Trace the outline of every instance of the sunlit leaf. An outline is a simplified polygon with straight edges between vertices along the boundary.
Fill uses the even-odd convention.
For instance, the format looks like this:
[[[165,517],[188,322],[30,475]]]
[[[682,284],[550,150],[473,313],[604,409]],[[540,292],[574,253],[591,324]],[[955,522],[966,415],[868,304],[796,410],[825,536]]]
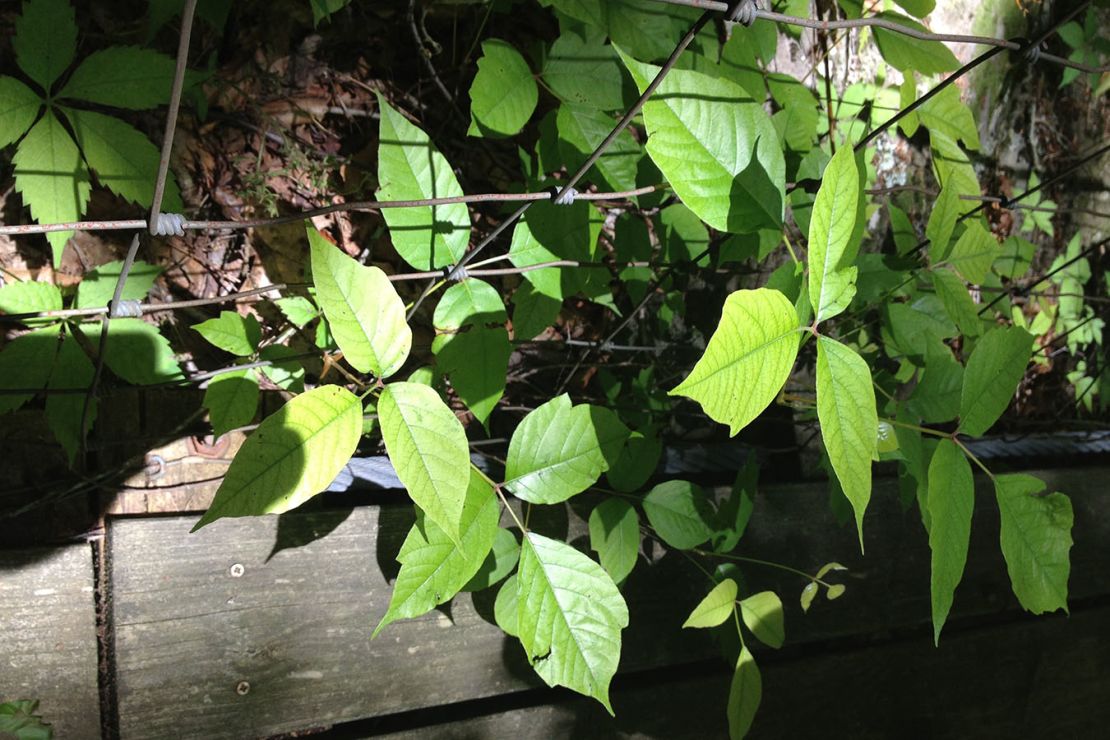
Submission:
[[[34,122],[43,103],[40,97],[23,83],[11,77],[0,76],[0,101],[4,101],[0,109],[0,148],[5,147],[19,139]]]
[[[762,682],[760,673],[752,655],[746,647],[742,647],[730,686],[727,711],[730,739],[737,740],[744,737],[750,729],[761,702],[762,694]]]
[[[809,297],[818,323],[832,317],[847,308],[855,294],[856,267],[843,266],[842,262],[855,226],[859,197],[859,175],[851,148],[842,146],[827,166],[813,207],[809,230]]]
[[[248,356],[255,352],[261,339],[261,326],[253,314],[244,317],[233,311],[221,311],[219,317],[196,324],[192,327],[213,345],[230,353],[241,356]]]
[[[518,622],[519,636],[529,661],[548,685],[560,685],[596,699],[612,714],[608,693],[609,684],[617,669],[621,650],[621,630],[628,625],[628,611],[622,596],[610,577],[597,563],[568,545],[533,533],[527,533],[523,540],[518,577]]]
[[[168,55],[150,49],[128,46],[112,46],[92,53],[81,62],[58,94],[59,98],[75,98],[114,107],[139,110],[169,103],[176,61]]]
[[[276,412],[265,419],[246,440],[229,467],[210,507],[193,528],[194,532],[220,518],[280,513],[296,508],[326,488],[354,454],[362,429],[362,405],[357,397],[339,386],[328,385],[315,388],[292,399]]]
[[[705,628],[714,627],[724,623],[733,614],[738,588],[736,581],[730,578],[726,578],[717,584],[697,605],[683,624],[682,628]]]
[[[78,287],[76,302],[77,308],[104,307],[110,303],[123,266],[123,261],[114,261],[101,265],[85,274]],[[141,300],[146,298],[154,282],[162,272],[164,268],[136,259],[130,270],[121,295],[121,300]]]
[[[959,62],[949,49],[941,42],[937,41],[916,39],[887,29],[875,27],[873,31],[876,43],[884,59],[895,68],[903,72],[915,71],[928,75],[951,71],[959,68]],[[902,15],[891,12],[880,12],[876,17],[922,32],[929,32],[924,26]]]
[[[62,294],[58,287],[51,283],[25,281],[9,283],[0,288],[0,312],[7,314],[30,313],[62,310]]]
[[[745,626],[762,642],[772,648],[780,648],[785,640],[783,605],[778,595],[771,591],[762,591],[740,601],[740,613]]]
[[[1001,250],[997,240],[979,222],[972,222],[954,245],[945,260],[945,264],[950,264],[968,283],[981,284]]]
[[[538,91],[535,81],[526,61],[510,43],[499,39],[487,39],[482,42],[482,55],[477,62],[478,71],[474,78],[469,91],[471,103],[471,124],[467,134],[487,136],[510,136],[517,133],[531,117],[538,100]]]
[[[15,22],[15,32],[11,42],[19,67],[48,93],[53,83],[73,60],[76,47],[77,31],[74,12],[68,0],[25,0],[20,17]]]

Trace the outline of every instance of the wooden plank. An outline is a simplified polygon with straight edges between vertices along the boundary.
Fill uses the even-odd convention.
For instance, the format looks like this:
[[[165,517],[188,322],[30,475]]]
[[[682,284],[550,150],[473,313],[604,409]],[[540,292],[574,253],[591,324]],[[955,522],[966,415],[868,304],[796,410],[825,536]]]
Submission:
[[[25,550],[0,550],[0,700],[40,699],[40,714],[53,726],[55,738],[100,738],[97,639],[94,599],[94,584],[91,548],[87,545],[75,545],[57,549]]]
[[[926,737],[939,740],[979,737],[1074,738],[1103,736],[1110,716],[1110,640],[1106,639],[1110,607],[1080,611],[1070,618],[1025,619],[1007,625],[962,633],[934,648],[929,634],[865,649],[806,654],[782,660],[770,656],[762,661],[763,698],[750,738],[846,737],[881,740],[893,737]],[[498,712],[495,706],[470,707],[471,713],[489,710],[489,714],[452,719],[449,724],[437,724],[434,716],[405,718],[421,726],[402,730],[366,723],[345,729],[343,737],[400,740],[492,738],[636,738],[665,737],[673,740],[727,737],[725,712],[730,675],[723,670],[687,675],[680,681],[640,682],[635,676],[618,677],[613,688],[614,719],[594,702],[582,700],[561,701],[544,691],[550,702]]]
[[[450,609],[391,625],[373,642],[368,635],[386,610],[391,590],[385,574],[396,574],[395,554],[412,521],[412,506],[355,508],[341,523],[335,511],[261,518],[224,520],[189,536],[195,517],[117,520],[110,524],[112,599],[120,735],[125,739],[172,735],[212,738],[259,737],[372,716],[490,696],[542,685],[524,659],[522,647],[492,624],[492,593],[457,598]],[[623,666],[628,669],[665,665],[688,655],[705,656],[714,652],[705,635],[677,630],[687,598],[655,589],[655,575],[676,580],[669,563],[628,583],[632,627],[624,632]],[[300,542],[311,529],[331,532],[312,544],[271,554],[277,538]],[[676,625],[668,639],[659,639],[658,624]],[[683,571],[681,584],[697,584]]]

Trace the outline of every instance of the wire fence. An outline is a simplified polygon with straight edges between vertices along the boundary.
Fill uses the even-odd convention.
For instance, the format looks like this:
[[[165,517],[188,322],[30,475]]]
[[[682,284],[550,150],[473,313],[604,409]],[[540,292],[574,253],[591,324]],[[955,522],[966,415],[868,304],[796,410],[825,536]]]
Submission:
[[[658,351],[657,347],[613,344],[615,340],[648,304],[658,288],[680,265],[645,262],[616,263],[563,260],[505,268],[467,267],[537,202],[548,201],[563,205],[579,200],[620,204],[667,187],[666,183],[618,192],[578,192],[576,188],[615,140],[629,126],[701,30],[716,17],[749,25],[759,20],[820,31],[878,28],[919,40],[983,45],[991,48],[954,72],[925,94],[867,133],[855,146],[860,149],[976,67],[1004,51],[1018,52],[1026,63],[1048,62],[1090,73],[1105,73],[1110,67],[1086,65],[1043,52],[1040,47],[1058,29],[1088,7],[1090,1],[1079,4],[1033,40],[930,33],[881,18],[830,20],[796,17],[758,8],[753,0],[729,3],[706,0],[651,0],[657,2],[694,7],[704,11],[683,36],[641,95],[577,170],[550,191],[531,193],[493,193],[397,201],[361,201],[329,205],[271,218],[232,220],[193,220],[161,210],[179,110],[197,0],[185,0],[174,75],[150,218],[37,224],[0,225],[0,235],[16,236],[77,230],[98,231],[149,231],[153,236],[183,235],[188,231],[240,230],[293,223],[339,212],[363,212],[456,204],[521,203],[520,207],[505,218],[456,264],[439,271],[413,272],[388,276],[391,281],[429,280],[428,284],[407,312],[410,319],[439,284],[469,276],[488,277],[518,274],[549,268],[601,268],[648,267],[662,270],[651,279],[644,297],[604,339],[593,342],[565,338],[563,344],[583,350],[575,367],[580,367],[592,351]],[[0,322],[25,322],[41,319],[103,318],[102,328],[93,381],[87,389],[14,390],[5,392],[85,392],[81,429],[85,430],[90,405],[96,397],[104,362],[109,322],[115,318],[267,298],[298,285],[281,283],[215,297],[178,301],[123,304],[122,291],[141,242],[137,232],[130,245],[109,306],[0,316]],[[1016,202],[1062,180],[1110,149],[1106,143],[1072,166],[1015,197],[995,196],[963,196],[983,202],[962,217],[970,217],[987,207],[1045,209]],[[186,382],[195,384],[227,371],[270,366],[271,362],[262,361],[191,376]],[[899,187],[867,191],[872,194],[895,192]],[[1031,289],[1055,274],[1056,270],[1024,289]],[[692,260],[695,264],[710,252],[708,248]],[[1010,293],[1001,293],[984,311]],[[922,242],[913,252],[919,252],[928,242]],[[502,255],[482,264],[506,258]],[[1086,211],[1104,217],[1108,214]]]

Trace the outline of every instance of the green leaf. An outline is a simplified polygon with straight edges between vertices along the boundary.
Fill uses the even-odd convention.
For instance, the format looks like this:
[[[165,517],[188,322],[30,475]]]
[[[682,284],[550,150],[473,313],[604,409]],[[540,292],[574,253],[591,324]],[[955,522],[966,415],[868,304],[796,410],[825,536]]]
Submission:
[[[934,288],[943,305],[948,316],[965,335],[973,337],[979,335],[982,327],[978,314],[977,308],[966,286],[953,271],[942,268],[931,271],[931,277]]]
[[[737,290],[726,298],[719,327],[714,331],[703,355],[686,379],[668,394],[685,396],[700,403],[706,414],[716,421],[729,425],[731,437],[735,435],[762,412],[774,399],[788,378],[798,351],[798,317],[793,306],[782,293],[770,289]]]
[[[563,686],[596,699],[612,714],[608,693],[609,684],[617,669],[621,650],[621,630],[628,625],[628,611],[622,596],[610,577],[598,564],[566,544],[529,532],[523,539],[518,578],[518,620],[519,636],[529,661],[540,676],[549,686]]]
[[[994,482],[1001,520],[1000,542],[1014,592],[1024,609],[1036,614],[1062,609],[1067,612],[1068,579],[1070,572],[1069,551],[1073,543],[1071,532],[1074,518],[1070,499],[1062,493],[1042,494],[1046,483],[1028,474],[998,475]]]
[[[506,529],[498,528],[495,535],[492,548],[480,565],[471,579],[462,587],[462,591],[479,591],[491,587],[506,577],[517,565],[520,553],[520,546],[514,534]]]
[[[974,501],[974,484],[969,463],[960,448],[951,439],[941,439],[929,465],[927,504],[929,519],[929,543],[931,551],[931,601],[935,643],[939,644],[939,635],[950,611],[956,588],[962,577],[966,562]]]
[[[78,287],[76,302],[77,308],[104,307],[110,303],[123,266],[123,261],[114,261],[102,265],[85,274]],[[154,282],[163,271],[162,267],[138,260],[133,263],[121,295],[121,300],[142,300],[146,298]]]
[[[315,229],[308,225],[307,230],[310,246],[313,277],[316,288],[316,299],[328,321],[333,335],[346,360],[357,370],[383,378],[391,376],[403,366],[411,350],[412,332],[406,321],[404,304],[384,272],[377,267],[362,265],[344,253]]]
[[[52,725],[43,723],[43,718],[36,715],[39,702],[34,700],[20,700],[0,703],[0,733],[15,740],[50,740],[54,737]]]
[[[62,310],[62,296],[59,288],[50,283],[25,281],[10,283],[0,288],[0,312],[7,314],[29,313]]]
[[[818,584],[815,582],[809,582],[803,589],[800,596],[800,604],[804,613],[808,613],[808,610],[811,606],[814,599],[818,592]]]
[[[392,383],[384,388],[378,403],[379,424],[388,455],[410,496],[430,520],[439,526],[453,542],[461,546],[459,530],[469,481],[459,474],[470,467],[469,450],[465,431],[455,415],[432,388],[415,383]]]
[[[852,349],[823,335],[818,340],[818,351],[816,375],[818,417],[825,446],[835,474],[854,511],[862,553],[863,549],[862,521],[871,495],[871,462],[876,452],[878,423],[875,397],[870,371],[865,361]]]
[[[401,564],[388,609],[371,636],[376,637],[385,626],[398,619],[417,617],[452,599],[477,572],[492,547],[498,530],[499,502],[492,489],[479,472],[471,468],[459,526],[459,545],[433,522],[419,516],[402,545],[396,560]]]
[[[961,211],[960,195],[957,183],[949,181],[942,187],[939,195],[932,208],[926,227],[926,237],[929,242],[928,250],[930,261],[935,264],[941,261],[948,256],[951,237]]]
[[[642,110],[648,134],[647,152],[681,200],[704,221],[718,230],[740,233],[752,232],[764,227],[779,228],[783,222],[785,195],[785,162],[773,124],[760,102],[753,101],[741,87],[727,80],[685,70],[672,70]],[[642,92],[659,71],[654,65],[643,64],[622,53],[622,59]]]
[[[555,205],[550,202],[535,202],[514,229],[509,255],[514,266],[523,267],[561,260],[591,261],[598,231],[591,217],[596,213],[586,201],[577,201],[571,205]],[[550,268],[526,272],[523,276],[539,293],[560,301],[567,295],[572,295],[585,289],[585,278],[589,271],[579,268],[568,269]]]
[[[11,77],[0,76],[0,101],[3,101],[3,106],[0,110],[0,148],[4,148],[19,139],[35,121],[42,106],[43,102],[37,94],[21,82]]]
[[[8,391],[19,389],[40,389],[47,385],[59,346],[58,338],[60,325],[56,325],[29,332],[9,342],[0,353],[0,390]],[[33,393],[19,394],[0,393],[0,415],[16,409],[32,397]]]
[[[665,543],[676,549],[692,549],[706,542],[714,533],[714,513],[706,493],[701,487],[686,481],[670,480],[655,486],[644,498],[643,507],[651,526]]]
[[[552,45],[545,61],[542,74],[544,82],[558,98],[567,103],[586,106],[605,111],[621,110],[635,97],[624,79],[618,57],[613,47],[605,43],[605,34],[593,32],[583,35],[570,31],[564,31]]]
[[[942,423],[950,421],[959,415],[961,394],[964,376],[964,369],[944,344],[931,342],[926,345],[924,374],[914,390],[912,397],[907,405],[908,409],[927,423]]]
[[[917,18],[923,18],[933,11],[936,3],[935,0],[894,0],[897,4]]]
[[[471,103],[471,124],[467,134],[497,137],[514,135],[519,132],[531,117],[538,100],[538,91],[535,81],[526,61],[510,43],[499,39],[488,39],[482,42],[482,55],[477,62],[478,71],[471,85],[469,92]]]
[[[72,125],[75,136],[89,166],[95,172],[98,183],[125,199],[145,207],[152,206],[156,178],[159,164],[160,152],[143,133],[118,119],[89,111],[63,108]],[[180,212],[183,208],[180,191],[171,172],[166,181],[163,205],[166,212]]]
[[[22,141],[12,159],[16,188],[22,195],[25,204],[29,206],[33,218],[40,223],[72,222],[79,220],[89,199],[91,189],[88,172],[75,144],[51,110],[47,110]],[[63,249],[73,231],[47,233],[46,237],[52,248],[55,269],[60,266]]]
[[[560,150],[569,170],[577,169],[607,137],[615,127],[616,123],[609,115],[595,108],[565,103],[559,107],[556,120],[560,142]],[[629,190],[636,188],[637,167],[642,156],[641,148],[626,129],[612,143],[601,156],[595,166],[596,172],[587,173],[587,178],[596,177],[597,172],[614,191]]]
[[[631,492],[639,490],[647,481],[655,471],[662,452],[662,440],[652,429],[647,434],[637,431],[631,433],[627,442],[614,464],[612,464],[606,474],[609,484],[616,490],[622,492]]]
[[[746,647],[742,647],[730,686],[727,709],[730,739],[737,740],[744,737],[750,729],[760,704],[762,695],[762,686],[761,675],[753,657]]]
[[[464,194],[448,162],[430,141],[426,133],[410,122],[378,95],[380,122],[378,160],[379,200],[417,200],[460,196]],[[383,209],[382,213],[389,228],[394,248],[409,265],[418,270],[436,269],[457,263],[466,251],[470,234],[470,218],[466,204]]]
[[[855,225],[859,199],[859,175],[851,147],[842,146],[827,165],[813,208],[809,230],[809,296],[818,323],[842,312],[850,303],[855,294],[856,268],[841,265]]]
[[[218,437],[234,429],[251,423],[257,411],[259,398],[259,384],[254,370],[238,370],[217,375],[210,381],[204,395],[203,405],[208,411],[214,435]]]
[[[305,372],[297,357],[297,353],[285,345],[269,345],[262,348],[259,352],[260,359],[274,364],[260,368],[263,375],[277,387],[290,392],[298,394],[304,392],[304,378]]]
[[[452,384],[459,396],[484,426],[504,391],[508,362],[513,349],[504,325],[508,318],[499,293],[493,286],[478,279],[467,279],[449,287],[435,309],[433,321],[437,334],[431,346],[440,372],[449,376]]]
[[[561,308],[561,301],[539,292],[527,278],[514,292],[511,299],[514,307],[512,321],[514,338],[520,340],[532,339],[540,334],[555,322]]]
[[[108,329],[108,341],[104,353],[105,363],[113,373],[127,382],[139,385],[150,385],[184,378],[168,340],[159,332],[158,328],[140,319],[132,318],[117,318],[110,321]],[[101,323],[82,324],[82,329],[92,345],[97,347],[101,331]]]
[[[499,590],[495,600],[494,609],[495,622],[508,636],[519,637],[519,616],[518,601],[519,591],[517,574],[512,574],[505,581]]]
[[[276,412],[265,419],[246,440],[231,463],[210,507],[193,528],[194,532],[220,518],[280,513],[296,508],[326,488],[347,463],[356,449],[362,431],[362,405],[357,397],[339,386],[329,385],[315,388],[292,399]]]
[[[952,266],[969,283],[980,284],[984,281],[991,267],[1001,250],[999,244],[992,234],[985,229],[977,222],[972,222],[953,246],[944,263]]]
[[[999,327],[989,332],[979,341],[967,362],[960,404],[960,431],[971,436],[980,436],[990,428],[1006,409],[1016,390],[1031,356],[1033,337],[1023,329],[1016,327],[1003,328]]]
[[[65,451],[71,466],[82,437],[81,420],[86,397],[82,394],[58,393],[48,395],[46,401],[46,416],[48,424],[55,438]],[[94,373],[93,365],[74,337],[66,334],[58,348],[55,364],[49,380],[48,389],[72,389],[90,386]],[[90,401],[85,422],[85,432],[91,429],[97,416],[99,403],[94,397]]]
[[[634,507],[625,501],[617,498],[609,498],[594,508],[589,517],[588,523],[591,549],[597,552],[601,565],[618,584],[624,581],[633,569],[638,559],[640,540],[639,519]]]
[[[302,328],[317,317],[321,313],[310,300],[302,296],[292,296],[275,300],[275,303],[288,321],[298,328]]]
[[[954,85],[942,89],[939,93],[924,103],[917,111],[921,123],[932,131],[942,131],[952,138],[962,140],[968,149],[978,150],[980,146],[977,124],[971,111],[961,100],[960,89]],[[970,204],[963,210],[969,210]]]
[[[261,339],[261,327],[252,314],[244,317],[233,311],[221,311],[219,317],[193,325],[193,329],[199,333],[211,344],[227,352],[241,356],[249,356],[255,352]]]
[[[785,638],[783,607],[782,603],[778,595],[771,591],[763,591],[743,599],[740,603],[740,615],[746,627],[762,642],[772,648],[780,648],[784,644]]]
[[[732,615],[735,605],[738,588],[736,581],[730,578],[725,578],[714,587],[693,610],[681,627],[686,628],[709,628],[723,624]]]
[[[941,42],[915,39],[905,35],[882,28],[874,27],[873,31],[880,53],[887,62],[903,73],[915,71],[927,75],[931,75],[956,70],[959,66],[959,62],[949,49]],[[876,17],[922,32],[929,32],[924,26],[902,15],[891,12],[881,12]]]
[[[151,108],[169,103],[176,62],[172,57],[153,50],[130,46],[112,46],[90,54],[80,63],[56,97],[63,98],[74,98],[113,107],[137,110]]]
[[[754,455],[751,455],[738,472],[727,497],[719,506],[715,520],[717,529],[712,540],[713,551],[720,553],[730,553],[737,545],[745,532],[754,508],[754,497],[758,480],[759,469]]]
[[[15,22],[15,32],[12,43],[18,65],[32,79],[48,92],[54,82],[73,60],[76,47],[77,29],[74,12],[68,0],[24,0],[22,14]]]
[[[586,404],[572,406],[569,396],[563,394],[548,401],[528,414],[517,427],[511,439],[506,460],[504,487],[523,500],[538,504],[553,504],[566,500],[591,486],[616,458],[629,433],[610,411]]]

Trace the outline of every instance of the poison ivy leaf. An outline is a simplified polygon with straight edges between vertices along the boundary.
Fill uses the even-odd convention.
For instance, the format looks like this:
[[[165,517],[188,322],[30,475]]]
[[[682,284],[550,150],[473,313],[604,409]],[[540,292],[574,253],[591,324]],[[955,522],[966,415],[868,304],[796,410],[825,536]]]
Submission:
[[[462,587],[462,591],[478,591],[491,587],[506,577],[518,563],[520,552],[520,546],[514,534],[506,529],[498,528],[494,538],[492,548],[480,565],[471,579]]]
[[[538,100],[538,91],[535,81],[526,61],[510,43],[499,39],[488,39],[482,42],[482,55],[477,62],[478,71],[469,90],[471,105],[471,123],[467,135],[495,136],[510,136],[516,134],[531,117]]]
[[[709,628],[723,624],[732,615],[735,605],[738,588],[736,581],[730,578],[725,578],[714,587],[693,610],[681,627],[686,628]]]
[[[672,52],[682,35],[696,21],[698,13],[696,9],[669,4],[658,7],[644,6],[640,0],[604,0],[608,13],[608,32],[614,44],[630,51],[633,55],[650,60],[665,58]]]
[[[183,375],[168,341],[156,327],[140,319],[130,318],[117,318],[110,320],[108,328],[108,340],[104,353],[105,364],[116,375],[126,381],[138,385],[148,385],[181,379]],[[83,331],[94,347],[98,344],[101,331],[100,323],[82,324]]]
[[[863,548],[862,520],[871,495],[871,462],[876,450],[878,422],[875,397],[870,371],[865,361],[852,349],[823,335],[818,340],[818,353],[816,375],[818,417],[825,446],[835,474],[854,511],[862,552]]]
[[[329,485],[354,453],[362,431],[362,405],[357,397],[339,386],[329,385],[315,388],[292,399],[276,412],[265,419],[247,439],[231,463],[210,507],[193,528],[194,532],[220,518],[248,516],[285,512],[303,504]]]
[[[432,320],[437,333],[432,345],[440,372],[449,376],[458,395],[484,426],[490,414],[504,392],[508,362],[512,349],[505,326],[507,316],[500,295],[490,284],[477,279],[468,279],[450,286],[437,306]]]
[[[931,75],[956,70],[959,66],[959,62],[949,49],[941,42],[917,39],[886,29],[875,27],[873,31],[880,53],[887,62],[904,73],[915,71],[927,75]],[[902,15],[891,12],[881,12],[876,17],[922,32],[929,32],[924,26]]]
[[[59,324],[32,331],[9,342],[0,353],[0,390],[9,391],[20,389],[40,389],[47,385],[58,349]],[[33,393],[19,394],[0,393],[0,415],[16,409],[32,397]]]
[[[249,356],[255,352],[261,339],[261,327],[252,314],[244,317],[233,311],[221,311],[220,316],[194,325],[193,328],[211,344],[230,353],[241,356]]]
[[[771,591],[763,591],[743,599],[740,603],[740,615],[746,627],[762,642],[772,648],[781,648],[785,640],[783,605],[778,595]]]
[[[752,100],[744,90],[730,81],[690,71],[672,69],[642,110],[648,134],[647,152],[684,203],[709,225],[719,230],[741,233],[782,226],[785,198],[785,162],[773,124],[760,103]],[[640,62],[622,53],[622,59],[642,92],[660,69]]]
[[[662,440],[654,430],[648,430],[647,434],[637,431],[631,433],[627,442],[616,461],[606,473],[607,480],[616,491],[631,492],[639,490],[656,470],[662,451]]]
[[[410,496],[430,520],[439,526],[455,544],[460,545],[460,525],[468,483],[458,472],[470,467],[469,452],[465,431],[455,415],[434,390],[426,386],[413,383],[392,383],[384,388],[378,403],[379,424],[388,455]]]
[[[34,122],[43,103],[38,95],[21,82],[11,77],[0,76],[0,100],[5,101],[0,109],[0,149],[18,140]]]
[[[569,170],[577,169],[615,128],[616,122],[607,114],[595,108],[564,103],[558,110],[556,121],[560,143],[560,150]],[[599,158],[595,167],[611,188],[618,191],[635,189],[637,168],[642,155],[640,147],[626,130],[618,136]]]
[[[518,577],[518,620],[519,636],[529,661],[540,676],[550,687],[560,685],[596,699],[612,714],[608,693],[609,684],[618,666],[621,642],[620,631],[629,624],[627,607],[612,579],[598,564],[566,544],[530,532],[524,535]]]
[[[605,33],[590,31],[582,35],[573,31],[564,31],[552,45],[544,64],[543,80],[555,95],[565,102],[606,111],[622,110],[635,96],[621,73],[620,62],[613,47],[605,43]]]
[[[91,54],[82,61],[58,94],[58,98],[73,98],[114,107],[136,110],[151,108],[169,103],[176,62],[172,57],[150,49],[128,46],[112,46]],[[186,81],[186,88],[197,81],[195,75],[189,75],[194,78]]]
[[[316,299],[328,320],[331,331],[346,360],[361,373],[372,373],[379,378],[388,378],[402,367],[411,349],[412,333],[406,321],[404,304],[383,271],[376,267],[362,265],[329,242],[315,228],[307,227],[313,276],[316,289]]]
[[[1025,609],[1036,614],[1062,609],[1067,612],[1068,579],[1070,572],[1069,551],[1073,543],[1071,536],[1073,513],[1070,499],[1062,493],[1043,494],[1045,482],[1028,474],[998,475],[994,482],[1001,519],[1000,542],[1014,592]]]
[[[963,453],[951,439],[942,439],[938,445],[929,466],[927,504],[929,515],[929,543],[931,551],[931,601],[935,643],[939,643],[939,635],[951,608],[955,590],[963,575],[967,556],[974,499],[974,486],[970,465]]]
[[[378,95],[380,122],[378,160],[379,200],[417,200],[460,196],[464,194],[448,162],[431,142],[425,133],[388,104],[383,96]],[[436,269],[457,263],[462,257],[469,242],[470,218],[466,204],[457,204],[384,209],[382,213],[390,230],[393,244],[399,254],[409,265],[418,270]]]
[[[609,574],[615,583],[622,583],[633,569],[638,559],[640,540],[639,519],[634,507],[625,501],[617,498],[608,498],[592,510],[588,520],[591,549],[597,552],[601,565]]]
[[[288,321],[298,328],[302,328],[318,316],[320,312],[309,299],[301,296],[292,296],[275,300],[275,303]]]
[[[22,141],[12,159],[16,189],[20,192],[34,219],[41,223],[73,222],[79,219],[88,201],[91,190],[88,172],[75,144],[51,110],[47,110]],[[63,249],[73,231],[47,233],[46,237],[52,248],[55,269],[60,266]],[[38,4],[49,4],[48,0],[38,0]],[[68,13],[68,4],[64,4]]]
[[[511,299],[514,307],[512,318],[512,323],[514,338],[520,340],[530,339],[537,336],[554,323],[561,308],[561,301],[539,292],[530,281],[526,280],[514,291]]]
[[[12,283],[0,287],[0,312],[7,314],[29,313],[62,310],[62,296],[58,287],[50,283],[25,281]]]
[[[77,308],[104,307],[110,303],[123,266],[123,261],[114,261],[102,265],[85,274],[78,287],[76,302]],[[140,300],[145,299],[154,282],[164,269],[162,267],[138,260],[133,263],[121,295],[121,300]]]
[[[985,433],[1004,412],[1015,392],[1031,356],[1033,338],[1029,333],[1018,327],[1000,328],[989,332],[979,341],[967,362],[960,404],[960,431],[971,436],[979,436]]]
[[[942,423],[950,421],[958,415],[960,410],[960,399],[964,376],[964,369],[944,344],[938,342],[926,344],[924,373],[907,405],[908,409],[927,423]]]
[[[417,617],[450,600],[477,572],[493,545],[498,529],[499,503],[490,486],[475,469],[471,469],[459,526],[459,545],[433,522],[420,515],[402,545],[396,560],[401,564],[388,609],[371,636],[377,636],[385,626],[398,619]]]
[[[12,40],[18,66],[48,93],[53,83],[73,60],[76,46],[77,30],[74,11],[67,0],[26,0],[23,4],[21,16],[15,21],[15,33]]]
[[[928,248],[930,261],[935,264],[940,262],[949,255],[951,237],[961,210],[958,185],[950,181],[943,186],[937,199],[933,205],[926,227],[926,237],[929,242]]]
[[[855,294],[856,268],[841,265],[855,226],[859,197],[859,175],[851,147],[841,147],[826,167],[814,205],[809,228],[809,296],[818,323],[842,312],[850,303]]]
[[[714,512],[705,491],[697,485],[682,480],[670,480],[655,486],[643,499],[643,507],[651,526],[665,543],[676,549],[692,549],[706,542],[714,533]]]
[[[750,729],[761,702],[762,692],[761,675],[753,657],[746,647],[742,647],[730,686],[727,711],[730,738],[737,740],[744,737]]]
[[[1002,244],[1001,253],[993,266],[994,271],[1000,276],[1012,280],[1023,277],[1029,270],[1036,248],[1034,244],[1016,235],[1011,235]]]
[[[753,290],[738,290],[729,295],[724,306],[720,323],[710,340],[703,355],[686,379],[668,394],[686,396],[701,404],[706,414],[716,421],[730,425],[730,435],[734,436],[768,406],[786,382],[796,357],[799,344],[798,317],[794,308],[781,292],[764,288]]]
[[[978,336],[982,327],[976,306],[972,299],[966,286],[953,271],[942,268],[932,271],[931,276],[934,288],[944,307],[947,314],[962,332],[968,336]]]
[[[231,430],[251,423],[257,411],[259,398],[259,387],[257,377],[254,370],[238,370],[216,375],[209,383],[204,396],[203,405],[208,411],[214,435],[219,437]]]
[[[494,607],[494,617],[497,624],[508,636],[519,637],[519,614],[518,603],[519,591],[517,574],[512,574],[503,583],[496,596]]]
[[[55,438],[65,451],[71,466],[82,438],[81,421],[86,398],[83,394],[63,393],[51,393],[46,400],[46,416],[48,424]],[[95,370],[92,363],[73,336],[65,335],[59,347],[54,367],[49,379],[48,390],[90,387]],[[85,432],[91,429],[98,413],[99,401],[94,397],[89,401],[85,422]]]
[[[261,368],[262,374],[277,387],[290,392],[298,394],[304,392],[304,379],[305,371],[294,351],[285,345],[268,345],[260,350],[259,355],[260,359],[273,364]]]
[[[912,15],[918,18],[923,18],[929,14],[935,7],[935,0],[895,0],[896,3]]]
[[[152,206],[155,181],[159,166],[160,152],[144,134],[118,119],[89,111],[63,108],[71,124],[78,143],[90,168],[94,171],[99,183],[123,198],[145,207]],[[180,212],[183,208],[180,192],[172,173],[167,177],[163,204],[166,212]]]
[[[595,224],[592,217],[596,213],[586,201],[578,201],[568,206],[542,202],[535,203],[514,229],[509,255],[514,267],[524,267],[562,260],[591,261],[600,224]],[[525,279],[541,294],[560,301],[566,296],[585,290],[588,271],[581,268],[550,268],[530,271],[524,274]]]
[[[952,138],[962,140],[968,149],[978,150],[980,146],[977,124],[969,107],[961,101],[959,88],[953,85],[942,89],[939,93],[931,98],[918,108],[917,113],[921,123],[932,131],[940,130]]]
[[[538,504],[553,504],[566,500],[591,486],[616,458],[629,432],[609,410],[585,404],[572,406],[568,395],[563,394],[548,401],[528,414],[518,426],[511,439],[506,462],[504,487],[523,500]]]
[[[981,284],[1001,250],[994,236],[977,222],[972,222],[957,241],[944,262],[951,265],[968,283]]]

